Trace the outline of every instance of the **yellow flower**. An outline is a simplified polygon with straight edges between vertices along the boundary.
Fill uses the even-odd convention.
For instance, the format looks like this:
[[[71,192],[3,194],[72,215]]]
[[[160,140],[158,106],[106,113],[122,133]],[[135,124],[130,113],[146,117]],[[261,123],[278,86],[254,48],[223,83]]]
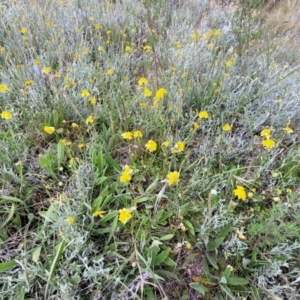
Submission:
[[[131,175],[133,171],[127,164],[124,168],[122,173],[120,177],[120,182],[127,183],[131,180],[132,176]]]
[[[171,153],[179,153],[184,151],[185,147],[184,143],[182,141],[178,141],[180,142],[177,142],[173,148],[171,149]]]
[[[142,138],[143,136],[141,131],[139,130],[137,130],[133,132],[133,137],[136,138]]]
[[[50,126],[44,126],[44,131],[49,134],[53,134],[55,130],[55,128]]]
[[[131,47],[130,46],[126,46],[125,48],[125,52],[126,52],[130,53],[131,51]]]
[[[216,31],[215,29],[214,35],[218,37],[222,36],[221,35],[221,32],[218,28]]]
[[[130,140],[134,137],[133,136],[132,132],[128,132],[130,131],[126,132],[125,132],[121,134],[121,137],[125,139]]]
[[[94,97],[91,97],[89,100],[92,105],[95,105],[97,101],[96,100]]]
[[[237,230],[237,232],[236,232],[239,239],[244,240],[246,239],[245,235],[243,235],[243,233],[241,231]]]
[[[78,146],[79,149],[81,149],[85,147],[87,145],[83,143],[79,143]]]
[[[152,95],[152,91],[147,88],[145,89],[144,90],[144,96],[147,97],[151,97]]]
[[[262,144],[265,148],[270,149],[272,149],[275,145],[275,141],[269,138],[268,138],[262,142]]]
[[[198,116],[199,116],[200,119],[208,119],[209,117],[209,115],[207,111],[200,111]]]
[[[1,117],[3,119],[9,120],[12,119],[12,115],[9,111],[5,110],[3,112],[2,110]]]
[[[132,217],[132,211],[133,210],[124,208],[120,210],[119,211],[119,219],[118,219],[121,223],[126,224]]]
[[[197,122],[194,122],[193,125],[193,129],[197,130],[198,128],[199,130],[200,126]]]
[[[145,144],[146,149],[150,152],[153,152],[157,150],[157,144],[154,140],[150,140],[146,143],[148,144]]]
[[[243,186],[241,186],[237,185],[237,187],[233,192],[234,195],[238,197],[238,199],[243,200],[243,202],[246,198],[246,192]]]
[[[76,220],[72,217],[68,217],[66,220],[68,223],[73,224],[75,221]]]
[[[231,131],[232,128],[230,124],[228,123],[223,126],[223,131],[227,131],[225,132],[230,131]]]
[[[167,140],[163,142],[162,145],[162,146],[167,147],[169,146],[169,141]]]
[[[139,105],[141,107],[147,107],[147,103],[145,102],[140,102]]]
[[[145,77],[141,77],[138,81],[138,85],[140,86],[145,85],[147,85],[147,79]]]
[[[98,210],[94,212],[93,215],[95,217],[99,216],[101,219],[105,217],[104,216],[105,211],[102,211]]]
[[[266,128],[262,130],[260,135],[266,138],[267,139],[269,139],[271,136],[271,130],[267,128]]]
[[[163,88],[160,88],[160,89],[156,91],[156,94],[154,100],[157,101],[163,98],[165,98],[163,97],[167,94],[167,90]]]
[[[72,123],[71,126],[73,128],[78,128],[79,127],[77,123]]]
[[[230,58],[226,63],[227,68],[228,67],[231,67],[233,63],[234,59],[235,58]]]
[[[187,243],[186,246],[187,249],[191,249],[192,247],[191,243]]]
[[[104,74],[109,75],[110,75],[114,74],[114,70],[112,69],[108,69],[106,73]]]
[[[94,121],[92,116],[89,116],[86,120],[86,124],[93,123]]]
[[[175,184],[179,182],[179,177],[180,173],[176,171],[172,172],[170,172],[167,176],[167,182],[170,186],[171,185]]]
[[[147,45],[143,47],[143,50],[149,53],[151,50],[151,46]]]
[[[101,46],[99,46],[98,49],[99,52],[103,52],[104,50],[105,49]]]
[[[27,29],[24,27],[22,27],[20,31],[22,32],[20,33],[24,33],[23,34],[27,32]]]
[[[293,133],[293,129],[288,126],[282,129],[284,130],[288,133]]]
[[[91,94],[87,91],[89,90],[83,89],[81,93],[81,96],[84,97],[89,97],[90,95]]]
[[[8,89],[6,85],[0,84],[0,92],[4,93],[8,91]]]
[[[45,74],[49,74],[51,70],[51,67],[43,67],[42,69],[42,73]]]
[[[24,82],[22,86],[25,87],[29,86],[33,84],[33,80],[28,80]]]
[[[34,63],[37,67],[38,66],[42,63],[38,60],[36,59],[35,58]]]

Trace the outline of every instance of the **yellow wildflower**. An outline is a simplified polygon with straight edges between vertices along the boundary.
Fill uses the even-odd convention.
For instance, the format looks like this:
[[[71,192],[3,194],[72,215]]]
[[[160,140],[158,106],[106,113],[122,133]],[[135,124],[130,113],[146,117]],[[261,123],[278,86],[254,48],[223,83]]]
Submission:
[[[66,220],[68,223],[73,224],[75,221],[76,220],[72,217],[68,217]]]
[[[103,52],[104,50],[105,49],[101,46],[99,46],[98,49],[99,52]]]
[[[163,142],[162,145],[162,146],[167,147],[169,146],[169,141],[167,140]]]
[[[4,93],[8,91],[8,89],[6,85],[0,84],[0,92]]]
[[[226,63],[227,68],[228,67],[231,67],[234,61],[234,58],[230,58]]]
[[[293,129],[289,127],[289,125],[286,127],[282,129],[284,130],[288,133],[293,133]]]
[[[218,28],[216,31],[215,29],[214,35],[218,37],[222,36],[221,35],[221,32]]]
[[[48,126],[44,126],[44,131],[49,134],[50,134],[50,135],[54,133],[55,129],[55,127]]]
[[[167,94],[167,90],[163,88],[161,88],[157,90],[156,93],[154,100],[157,101],[163,98],[165,98],[163,97]]]
[[[81,92],[81,96],[84,97],[89,97],[90,95],[91,94],[87,91],[89,90],[83,89]]]
[[[33,80],[28,80],[24,82],[22,86],[25,87],[29,86],[33,84]]]
[[[243,186],[241,186],[237,185],[237,187],[233,192],[234,195],[238,197],[238,199],[243,200],[243,202],[246,198],[246,192]]]
[[[241,231],[237,230],[236,232],[239,239],[244,240],[246,239],[245,235],[243,235],[243,233]]]
[[[182,141],[178,141],[180,142],[177,142],[173,148],[171,149],[171,153],[179,153],[184,151],[185,147],[184,143]]]
[[[132,176],[131,175],[133,171],[127,164],[124,168],[122,173],[120,177],[120,182],[127,183],[131,180]]]
[[[268,139],[265,139],[262,143],[263,146],[268,149],[272,149],[275,145],[276,144],[275,141],[270,138],[266,138]]]
[[[130,46],[126,46],[125,48],[125,52],[126,52],[130,53],[131,51],[131,47]]]
[[[96,99],[93,97],[92,96],[89,100],[89,102],[93,105],[97,104],[96,103]]]
[[[73,128],[78,128],[79,127],[77,123],[72,123],[71,126]]]
[[[167,182],[170,186],[171,185],[175,184],[179,182],[179,179],[180,173],[176,171],[172,172],[170,172],[167,176]]]
[[[144,96],[147,97],[151,97],[152,95],[152,91],[147,88],[145,89],[144,90]]]
[[[150,152],[153,152],[157,150],[157,144],[154,140],[150,140],[146,143],[148,144],[145,144],[146,149]]]
[[[138,85],[140,86],[145,85],[147,85],[147,79],[145,77],[141,77],[138,81]]]
[[[93,123],[94,121],[92,116],[89,116],[86,120],[86,124]]]
[[[23,34],[27,32],[27,29],[24,27],[22,27],[20,31],[22,32],[20,33],[24,33]]]
[[[209,115],[207,111],[200,111],[198,116],[199,116],[200,119],[208,119],[209,117]]]
[[[130,131],[126,132],[125,132],[121,134],[121,137],[125,139],[130,140],[134,137],[133,136],[132,132],[128,132]]]
[[[269,139],[271,136],[271,130],[267,128],[266,128],[262,130],[260,135],[266,138],[267,139]]]
[[[109,75],[113,75],[114,74],[114,70],[112,69],[108,69],[106,73],[104,74]]]
[[[231,131],[232,127],[231,126],[229,123],[226,123],[223,127],[223,131],[227,131],[225,132]]]
[[[133,137],[136,138],[142,138],[143,136],[142,132],[139,130],[137,130],[133,132]]]
[[[8,110],[4,110],[3,112],[2,110],[1,117],[3,119],[9,120],[12,119],[12,112],[11,114]]]
[[[124,208],[120,210],[119,211],[119,219],[118,219],[121,223],[126,224],[132,217],[132,211],[133,210]]]
[[[200,126],[197,122],[194,122],[193,125],[193,129],[197,130],[198,128],[199,130]]]
[[[187,243],[186,246],[187,249],[191,249],[192,247],[191,243]]]
[[[42,73],[47,75],[48,74],[50,73],[51,69],[51,67],[43,67],[42,69]]]
[[[99,216],[101,219],[105,217],[104,216],[105,211],[102,211],[98,210],[94,212],[93,215],[95,217]]]

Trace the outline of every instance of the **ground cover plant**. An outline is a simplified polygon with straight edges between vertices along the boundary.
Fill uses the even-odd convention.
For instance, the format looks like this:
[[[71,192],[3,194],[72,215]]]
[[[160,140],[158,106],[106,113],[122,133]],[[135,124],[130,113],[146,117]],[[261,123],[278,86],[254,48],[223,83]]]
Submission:
[[[299,53],[295,44],[294,33],[286,29],[283,33],[266,15],[269,10],[278,9],[279,1],[270,8],[265,1],[245,1],[232,6],[222,1],[171,0],[136,0],[108,1],[86,0],[20,1],[1,1],[0,23],[0,225],[0,299],[298,299],[300,279],[300,245],[299,241],[300,205],[300,151],[299,147],[300,117]]]

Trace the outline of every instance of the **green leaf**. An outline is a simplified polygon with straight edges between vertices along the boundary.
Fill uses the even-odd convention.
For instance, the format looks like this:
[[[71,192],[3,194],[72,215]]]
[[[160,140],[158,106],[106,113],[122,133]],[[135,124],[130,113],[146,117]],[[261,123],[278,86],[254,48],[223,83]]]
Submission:
[[[14,215],[16,207],[14,203],[13,202],[9,213],[6,219],[2,224],[2,227],[6,227],[4,226],[11,220]]]
[[[163,263],[168,266],[172,266],[171,267],[176,265],[176,262],[169,257],[167,257],[164,261]]]
[[[32,260],[36,263],[38,262],[40,255],[40,251],[41,253],[42,246],[39,246],[33,251],[32,256]]]
[[[193,282],[195,283],[191,283],[189,284],[191,288],[192,288],[197,291],[204,296],[205,296],[205,294],[208,290],[207,288],[202,285],[199,284],[199,283]]]
[[[219,285],[220,287],[223,292],[225,292],[225,293],[230,299],[235,300],[236,300],[236,299],[232,293],[231,289],[226,285],[220,284]]]
[[[107,241],[107,245],[109,243],[114,234],[118,224],[118,217],[117,214],[113,221],[111,225],[111,229],[110,234]]]
[[[113,211],[111,212],[106,215],[105,216],[103,219],[101,219],[100,223],[104,223],[110,220],[116,216],[117,216],[119,212],[117,211]]]
[[[156,266],[159,265],[165,261],[169,254],[171,249],[169,248],[166,249],[157,255],[157,256],[154,261],[154,265]]]
[[[215,259],[215,255],[212,254],[214,253],[210,253],[208,252],[207,251],[206,256],[212,266],[217,270],[219,269],[217,262]]]
[[[10,261],[6,262],[0,263],[0,272],[3,272],[17,265],[18,264],[14,261]]]
[[[171,240],[174,236],[174,234],[168,234],[163,236],[158,240],[162,241],[164,241]]]
[[[213,251],[217,249],[222,243],[231,229],[231,225],[229,224],[222,229],[215,240],[207,245],[207,250],[209,251]]]
[[[222,274],[226,279],[226,283],[229,278],[231,273],[232,267],[229,266],[228,265]]]
[[[45,157],[41,155],[38,158],[38,160],[40,167],[54,179],[57,180],[57,178],[54,172],[52,164],[52,161],[46,157]]]
[[[96,185],[99,185],[103,183],[107,180],[108,177],[104,176],[102,176],[96,180]]]
[[[103,155],[108,164],[112,167],[117,171],[119,171],[117,172],[121,171],[121,169],[117,163],[107,151],[104,155]]]
[[[187,228],[188,228],[189,232],[192,236],[195,236],[195,232],[194,227],[190,221],[189,220],[185,220],[184,218],[183,223]]]
[[[228,285],[234,285],[232,286],[243,285],[247,285],[249,283],[247,279],[239,277],[230,277],[227,282]]]
[[[48,296],[48,291],[49,285],[58,263],[62,255],[65,248],[66,242],[64,239],[62,242],[58,244],[58,248],[54,259],[52,263],[51,267],[49,271],[49,273],[45,290],[45,297],[47,300]]]
[[[65,149],[64,145],[60,140],[59,143],[57,145],[57,165],[59,169],[60,167],[64,157],[64,151]]]

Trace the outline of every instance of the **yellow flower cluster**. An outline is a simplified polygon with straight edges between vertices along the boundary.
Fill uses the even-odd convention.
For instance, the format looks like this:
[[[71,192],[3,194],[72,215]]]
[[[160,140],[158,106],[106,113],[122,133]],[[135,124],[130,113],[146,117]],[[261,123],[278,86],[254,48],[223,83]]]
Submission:
[[[132,178],[131,173],[132,175],[133,170],[127,165],[125,165],[123,169],[123,171],[120,177],[120,182],[124,183],[128,183]]]
[[[265,138],[262,142],[262,145],[267,149],[271,149],[276,145],[275,141],[271,139],[271,130],[268,128],[266,128],[261,131],[261,136]]]
[[[121,136],[122,138],[128,140],[132,140],[134,138],[142,138],[143,136],[142,132],[139,130],[137,130],[132,132],[128,131],[121,134]]]

